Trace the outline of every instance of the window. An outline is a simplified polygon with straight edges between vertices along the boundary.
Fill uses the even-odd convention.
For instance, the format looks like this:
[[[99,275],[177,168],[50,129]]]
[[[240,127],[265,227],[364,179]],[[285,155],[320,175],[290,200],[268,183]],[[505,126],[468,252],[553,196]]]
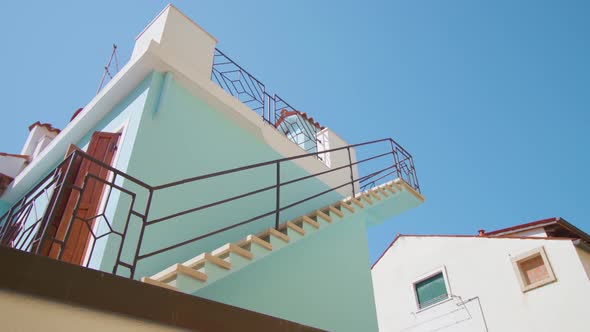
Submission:
[[[543,286],[556,280],[545,251],[543,247],[540,247],[517,256],[512,259],[512,262],[523,292],[528,291]]]
[[[430,274],[425,278],[420,279],[413,284],[415,294],[418,305],[418,309],[423,309],[449,298],[449,294],[444,272],[442,269]]]

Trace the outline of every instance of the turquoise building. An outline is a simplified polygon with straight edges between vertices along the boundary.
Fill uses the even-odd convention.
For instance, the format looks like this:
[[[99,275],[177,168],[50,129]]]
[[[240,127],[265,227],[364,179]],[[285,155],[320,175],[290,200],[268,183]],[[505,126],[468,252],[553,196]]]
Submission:
[[[92,100],[74,115],[63,131],[41,123],[34,123],[20,154],[0,153],[0,245],[110,273],[167,289],[210,299],[323,329],[335,331],[377,331],[377,324],[365,229],[423,203],[411,155],[390,138],[352,144],[267,89],[264,84],[215,47],[217,40],[170,4],[137,37],[131,58]]]

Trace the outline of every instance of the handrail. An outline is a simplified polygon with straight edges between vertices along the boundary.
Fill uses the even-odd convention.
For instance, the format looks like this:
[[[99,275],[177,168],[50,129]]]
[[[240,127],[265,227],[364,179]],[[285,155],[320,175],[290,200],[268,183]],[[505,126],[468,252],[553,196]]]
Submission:
[[[390,137],[321,151],[281,158],[238,167],[153,186],[100,161],[80,150],[75,150],[63,161],[0,217],[0,244],[12,246],[22,250],[40,253],[41,247],[59,247],[57,259],[61,260],[71,231],[70,226],[62,238],[47,232],[49,224],[57,216],[58,202],[71,196],[64,196],[67,191],[75,192],[75,207],[69,220],[69,225],[76,221],[87,226],[93,240],[90,257],[94,250],[94,242],[107,236],[117,236],[121,238],[113,271],[114,275],[120,267],[128,268],[132,278],[138,263],[144,259],[270,216],[275,215],[275,229],[279,227],[281,212],[331,192],[335,192],[347,186],[351,186],[352,196],[355,196],[355,183],[362,189],[375,183],[391,175],[404,178],[415,190],[420,191],[411,155]],[[201,210],[207,209],[271,190],[276,190],[276,206],[268,211],[189,239],[148,252],[141,252],[145,231],[153,225]],[[191,208],[150,219],[150,209],[153,205],[154,194],[159,191],[190,183],[269,166],[276,166],[276,183]],[[87,187],[89,181],[94,181],[107,188],[106,201],[110,199],[113,190],[130,197],[131,202],[126,214],[124,228],[115,230],[111,222],[106,219],[105,211],[98,211],[96,216],[87,216],[83,218],[78,215],[79,202]],[[282,164],[327,153],[342,152],[348,153],[348,161],[340,165],[313,173],[282,181],[280,175]],[[340,172],[350,168],[350,179],[314,194],[309,193],[297,201],[280,204],[281,189],[289,185],[335,172]],[[139,235],[137,241],[132,262],[127,262],[122,259],[123,246],[128,245],[128,228],[132,216],[138,217],[140,222]],[[111,175],[108,180],[89,173],[85,175],[82,183],[73,183],[79,177],[72,166],[75,160],[82,162],[87,162],[107,171]],[[392,155],[394,160],[383,167],[366,175],[354,176],[353,167]],[[359,160],[352,160],[351,149],[389,142],[387,151],[374,154]],[[116,183],[117,178],[126,179],[146,191],[146,203],[138,210],[136,203],[137,192]],[[103,216],[108,230],[105,234],[95,234],[92,227],[93,220]],[[37,216],[37,201],[44,193],[47,197],[48,204],[41,216]],[[35,214],[33,221],[28,223],[31,213]]]
[[[296,156],[286,157],[274,160],[262,162],[221,171],[176,181],[153,187],[156,190],[162,189],[178,185],[218,176],[237,172],[270,165],[287,161],[304,158],[321,154],[333,152],[381,142],[389,141],[399,147],[399,144],[390,138],[385,138],[362,143],[354,144],[342,147],[326,150],[319,152],[301,154]]]

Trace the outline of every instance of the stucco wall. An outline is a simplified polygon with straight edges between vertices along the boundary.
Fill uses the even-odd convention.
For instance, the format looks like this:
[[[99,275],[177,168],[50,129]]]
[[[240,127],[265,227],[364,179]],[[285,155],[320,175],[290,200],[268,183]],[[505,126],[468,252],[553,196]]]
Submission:
[[[579,248],[576,248],[576,251],[582,264],[587,275],[589,280],[590,280],[590,254],[589,252]]]
[[[369,266],[368,246],[365,230],[366,216],[362,210],[358,210],[354,215],[347,215],[346,219],[308,236],[298,242],[283,248],[209,286],[197,291],[196,295],[316,327],[330,331],[377,331],[377,326]]]
[[[466,237],[400,237],[372,270],[373,281],[380,331],[430,331],[436,328],[446,331],[485,331],[483,316],[490,331],[583,331],[587,329],[587,322],[581,318],[588,314],[586,302],[590,294],[590,284],[572,241],[566,240],[509,239]],[[417,278],[441,266],[446,268],[451,293],[465,300],[478,297],[481,303],[483,315],[473,301],[469,304],[471,318],[454,303],[447,303],[418,311],[412,285]],[[542,245],[545,251],[558,281],[524,293],[523,294],[510,258]]]
[[[283,157],[267,144],[261,135],[249,127],[245,128],[196,97],[170,76],[166,79],[164,73],[154,73],[151,85],[127,169],[128,173],[152,185],[157,185],[254,163],[277,159]],[[276,205],[276,193],[273,189],[232,202],[202,210],[147,227],[144,234],[141,253],[147,253],[247,219],[274,210]],[[159,190],[154,193],[149,218],[151,220],[184,210],[276,184],[276,165],[265,167]],[[262,219],[179,248],[141,261],[136,277],[153,274],[174,263],[180,262],[231,241],[235,241],[249,234],[258,232],[273,225],[275,217],[271,215]],[[326,185],[313,177],[281,188],[280,201],[282,206],[328,189]],[[343,196],[334,192],[319,197],[281,212],[281,221],[289,220],[339,200]],[[302,168],[291,162],[281,164],[281,180],[284,181],[308,175]],[[128,245],[123,255],[126,260],[131,259],[135,249],[133,245]],[[103,266],[110,266],[115,253],[109,252]],[[146,196],[136,197],[138,206],[144,204]],[[129,232],[136,234],[138,230],[134,225]],[[284,144],[294,144],[285,140]]]

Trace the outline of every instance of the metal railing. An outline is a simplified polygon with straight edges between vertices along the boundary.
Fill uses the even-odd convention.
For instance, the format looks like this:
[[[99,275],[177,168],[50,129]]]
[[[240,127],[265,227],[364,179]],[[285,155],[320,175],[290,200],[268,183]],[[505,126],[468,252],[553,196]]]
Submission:
[[[72,262],[64,253],[70,251],[80,232],[88,234],[83,259],[74,263],[89,267],[94,264],[93,257],[96,244],[103,240],[102,248],[109,246],[115,249],[116,257],[111,267],[107,268],[100,264],[102,270],[134,278],[138,263],[143,260],[262,219],[272,217],[274,227],[278,229],[283,213],[287,210],[325,195],[336,193],[342,196],[342,190],[350,187],[350,194],[356,195],[357,188],[367,188],[392,179],[401,178],[419,192],[419,187],[411,155],[392,139],[388,138],[328,150],[258,163],[153,186],[103,163],[80,151],[74,151],[0,218],[0,245]],[[145,232],[158,224],[170,222],[169,227],[178,227],[173,222],[184,216],[240,200],[265,192],[274,193],[274,201],[268,211],[254,215],[240,216],[238,221],[225,224],[214,230],[202,233],[198,221],[191,221],[190,229],[194,229],[196,234],[188,239],[154,249],[145,249]],[[151,217],[153,204],[167,204],[167,200],[155,201],[155,193],[188,184],[234,175],[247,177],[247,171],[259,169],[264,167],[275,169],[274,173],[266,174],[276,180],[270,185],[264,185],[259,188],[156,217]],[[281,172],[286,171],[285,164],[305,158],[312,158],[321,153],[340,153],[348,156],[347,162],[336,165],[330,169],[287,180],[282,179]],[[303,198],[281,204],[281,194],[287,186],[307,180],[321,177],[334,172],[349,172],[350,178],[325,190],[309,193]],[[351,149],[367,148],[371,151],[384,145],[387,151],[375,153],[356,161],[351,157]],[[96,195],[97,189],[101,193],[96,197],[90,197],[97,201],[96,210],[87,215],[83,213],[82,201],[88,201],[88,195]],[[355,175],[354,166],[367,168],[367,174],[363,176]],[[83,174],[78,171],[85,162],[93,167],[85,167],[94,171]],[[128,273],[121,272],[120,268],[126,268]],[[123,197],[127,203],[123,204]]]
[[[233,96],[252,110],[261,116],[264,121],[270,124],[292,141],[301,146],[308,152],[317,152],[317,142],[316,131],[308,121],[297,118],[292,121],[279,121],[285,113],[290,114],[297,113],[296,109],[282,98],[275,94],[272,95],[267,93],[265,85],[260,81],[218,49],[216,48],[214,52],[213,66],[211,76],[211,80],[228,93]]]

